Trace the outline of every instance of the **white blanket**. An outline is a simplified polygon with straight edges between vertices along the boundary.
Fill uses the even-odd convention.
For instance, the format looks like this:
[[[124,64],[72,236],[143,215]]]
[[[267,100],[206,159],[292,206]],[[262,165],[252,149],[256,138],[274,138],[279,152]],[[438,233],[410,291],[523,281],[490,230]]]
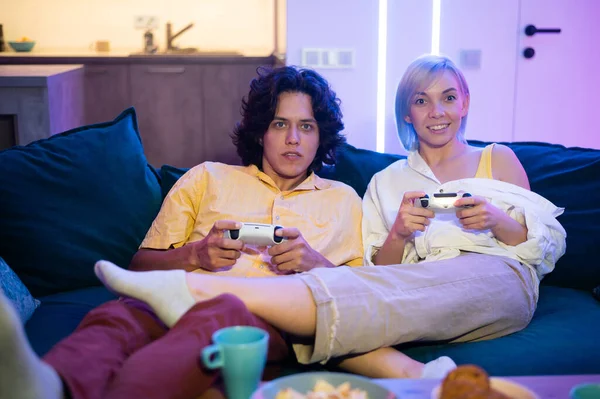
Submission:
[[[556,262],[566,251],[566,231],[556,219],[565,209],[557,207],[542,196],[513,184],[491,179],[469,178],[447,182],[439,186],[437,191],[450,192],[457,192],[461,191],[484,197],[495,206],[505,211],[508,215],[526,226],[528,230],[527,241],[515,246],[506,245],[493,237],[491,231],[463,230],[455,214],[437,214],[423,233],[417,231],[414,241],[406,244],[402,263],[413,263],[453,258],[463,251],[504,256],[509,257],[531,267],[538,280],[553,270]],[[372,256],[383,244],[387,236],[382,235],[380,231],[363,231],[367,263],[372,264]],[[367,196],[366,200],[377,203],[377,199]],[[364,214],[365,219],[371,215]],[[377,193],[374,189],[371,193]],[[387,215],[386,219],[392,219]]]

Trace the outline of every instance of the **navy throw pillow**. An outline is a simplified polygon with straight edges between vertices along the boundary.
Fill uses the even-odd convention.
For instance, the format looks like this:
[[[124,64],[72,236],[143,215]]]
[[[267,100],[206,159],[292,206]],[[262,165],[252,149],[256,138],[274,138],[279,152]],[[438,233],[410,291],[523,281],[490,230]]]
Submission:
[[[317,173],[320,177],[340,181],[354,188],[358,195],[362,198],[373,175],[395,162],[406,157],[402,155],[384,153],[358,148],[348,144],[343,144],[336,152],[336,163],[332,166],[325,166]]]
[[[41,296],[100,284],[93,272],[93,264],[100,259],[106,259],[126,268],[158,212],[162,201],[159,177],[154,168],[148,164],[142,148],[135,111],[131,108],[126,110],[113,121],[78,128],[23,146],[15,146],[0,152],[0,253],[34,296]]]
[[[174,185],[190,168],[182,168],[176,167],[169,165],[163,165],[160,169],[161,185],[162,195],[164,199]]]

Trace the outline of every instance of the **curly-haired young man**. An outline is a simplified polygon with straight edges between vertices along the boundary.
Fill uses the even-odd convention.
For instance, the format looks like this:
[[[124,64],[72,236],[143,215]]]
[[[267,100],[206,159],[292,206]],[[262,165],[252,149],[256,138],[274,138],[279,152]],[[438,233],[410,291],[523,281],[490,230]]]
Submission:
[[[234,130],[233,139],[244,166],[235,166],[212,162],[205,162],[189,170],[173,187],[130,265],[133,270],[173,270],[233,276],[253,277],[295,273],[318,267],[362,266],[361,200],[354,190],[345,184],[320,178],[314,173],[324,164],[333,164],[335,149],[346,140],[340,133],[343,128],[339,100],[324,79],[317,72],[290,67],[260,71],[242,105],[243,120]],[[214,381],[218,374],[205,372],[199,365],[198,356],[202,348],[210,344],[212,333],[221,328],[236,325],[251,325],[263,328],[270,333],[268,360],[281,360],[289,355],[286,339],[279,331],[248,311],[244,304],[234,296],[224,295],[197,305],[163,324],[145,303],[131,299],[121,299],[103,304],[89,313],[74,333],[56,345],[40,362],[24,343],[23,331],[7,332],[0,351],[17,362],[0,369],[4,377],[15,376],[0,391],[14,398],[36,397],[45,398],[193,398],[205,391]],[[224,237],[224,230],[239,228],[242,221],[282,225],[281,233],[288,240],[269,248],[252,246]],[[0,325],[14,326],[0,293]]]

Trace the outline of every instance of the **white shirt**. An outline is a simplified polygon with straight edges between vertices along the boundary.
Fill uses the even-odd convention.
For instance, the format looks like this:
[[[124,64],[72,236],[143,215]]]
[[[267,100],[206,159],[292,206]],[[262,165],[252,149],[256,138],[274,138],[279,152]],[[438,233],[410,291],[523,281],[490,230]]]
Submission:
[[[538,282],[546,274],[553,270],[556,262],[566,251],[566,232],[556,219],[565,210],[556,206],[540,195],[512,184],[496,180],[480,178],[469,178],[440,183],[418,152],[409,152],[408,159],[397,161],[373,176],[363,199],[363,236],[366,264],[373,265],[372,259],[385,241],[398,213],[404,193],[408,191],[423,191],[430,194],[437,192],[456,192],[463,191],[486,198],[491,204],[506,212],[512,218],[528,227],[527,241],[516,246],[509,246],[496,239],[490,230],[464,230],[455,214],[437,214],[424,232],[416,232],[413,239],[406,242],[402,263],[414,263],[454,258],[462,251],[504,256],[514,259],[530,267],[534,281]]]

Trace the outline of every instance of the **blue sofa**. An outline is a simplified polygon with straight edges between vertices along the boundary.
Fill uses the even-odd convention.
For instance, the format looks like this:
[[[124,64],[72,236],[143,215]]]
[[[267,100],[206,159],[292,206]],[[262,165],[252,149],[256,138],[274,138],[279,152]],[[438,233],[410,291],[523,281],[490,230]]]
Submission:
[[[158,211],[164,196],[185,170],[169,166],[149,165],[144,155],[134,109],[128,109],[113,121],[79,128],[21,147],[14,147],[0,152],[0,254],[41,304],[24,328],[35,351],[42,356],[58,341],[73,331],[86,313],[95,306],[114,298],[94,277],[92,266],[97,259],[103,258],[124,266],[128,264]],[[532,189],[567,210],[559,219],[567,231],[567,251],[553,272],[543,282],[537,311],[531,324],[523,331],[496,340],[459,344],[419,342],[400,347],[409,355],[423,362],[445,354],[460,363],[477,363],[493,375],[600,374],[600,303],[592,295],[592,289],[600,284],[600,266],[594,251],[600,247],[600,179],[600,151],[539,143],[504,143],[513,148],[529,175]],[[362,196],[372,175],[402,156],[378,153],[346,145],[338,152],[338,163],[319,172],[321,176],[342,181],[350,185]],[[304,367],[289,365],[285,373],[304,371]],[[481,146],[486,143],[472,142]]]

